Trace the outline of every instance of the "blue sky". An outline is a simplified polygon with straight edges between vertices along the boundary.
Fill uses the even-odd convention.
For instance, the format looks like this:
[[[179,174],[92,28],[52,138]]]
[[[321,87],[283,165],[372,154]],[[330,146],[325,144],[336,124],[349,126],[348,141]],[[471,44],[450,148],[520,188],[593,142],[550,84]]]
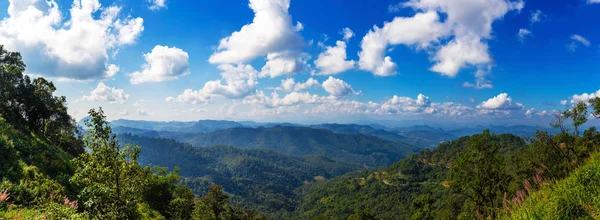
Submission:
[[[110,119],[180,120],[218,119],[305,122],[350,122],[364,120],[410,120],[453,123],[458,122],[517,124],[547,124],[556,112],[567,108],[572,103],[600,95],[600,27],[600,0],[540,1],[477,0],[331,1],[303,0],[209,0],[199,1],[149,0],[11,0],[0,2],[0,43],[9,49],[22,52],[31,75],[48,77],[56,81],[59,94],[67,96],[71,113],[77,118],[83,117],[88,109],[103,106]]]

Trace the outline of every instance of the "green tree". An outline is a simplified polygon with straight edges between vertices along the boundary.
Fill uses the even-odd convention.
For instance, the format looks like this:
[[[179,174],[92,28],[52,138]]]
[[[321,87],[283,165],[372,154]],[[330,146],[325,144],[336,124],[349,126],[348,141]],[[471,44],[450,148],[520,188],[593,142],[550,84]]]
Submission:
[[[597,118],[600,118],[600,97],[596,97],[596,98],[589,100],[590,105],[592,106],[592,111],[593,109],[592,115]]]
[[[97,111],[93,109],[89,111],[91,119],[85,123],[88,125],[88,133],[84,139],[86,146],[92,151],[88,154],[82,154],[73,161],[77,168],[74,175],[71,180],[75,185],[81,189],[78,196],[79,202],[83,207],[84,210],[89,212],[93,216],[103,219],[134,219],[138,217],[137,208],[137,204],[143,200],[143,191],[147,184],[147,172],[137,162],[140,150],[139,146],[133,147],[129,145],[122,149],[116,140],[101,108]]]
[[[501,148],[497,141],[493,141],[495,135],[490,134],[490,130],[485,130],[483,133],[472,136],[466,150],[460,154],[451,168],[450,173],[451,185],[454,191],[459,194],[464,196],[469,200],[473,202],[475,206],[475,211],[479,219],[493,215],[497,207],[501,205],[501,196],[506,190],[510,177],[505,171],[505,167],[504,158],[498,153]]]
[[[196,208],[194,211],[194,219],[221,219],[221,214],[225,213],[226,209],[229,204],[229,198],[227,194],[223,191],[221,186],[217,185],[212,185],[208,193],[197,202]]]
[[[578,102],[576,106],[571,109],[564,112],[562,117],[569,118],[572,120],[574,129],[574,134],[575,136],[579,136],[579,127],[587,122],[587,112],[588,108],[586,103],[584,102]]]
[[[8,123],[21,130],[28,130],[44,136],[73,156],[76,156],[84,152],[83,144],[74,121],[67,112],[66,99],[64,96],[53,96],[56,89],[53,83],[42,78],[37,78],[32,81],[29,77],[23,74],[26,66],[23,62],[20,54],[15,52],[8,52],[0,44],[0,114]]]
[[[173,193],[173,198],[169,204],[169,219],[185,220],[192,219],[192,213],[194,209],[194,200],[195,196],[193,192],[188,188],[184,186],[176,186]]]

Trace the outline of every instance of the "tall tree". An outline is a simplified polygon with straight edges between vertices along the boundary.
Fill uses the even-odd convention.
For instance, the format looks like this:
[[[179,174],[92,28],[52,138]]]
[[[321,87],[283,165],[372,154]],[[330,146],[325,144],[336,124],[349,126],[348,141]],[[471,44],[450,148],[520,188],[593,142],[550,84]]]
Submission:
[[[479,219],[490,216],[495,212],[496,208],[500,206],[502,193],[506,192],[508,183],[511,177],[505,172],[505,165],[504,158],[498,153],[501,147],[497,141],[493,141],[494,135],[490,134],[490,130],[485,130],[482,134],[478,134],[471,137],[466,151],[460,154],[451,168],[450,177],[453,190],[457,193],[464,196],[475,204],[475,211]]]
[[[26,66],[23,62],[20,54],[16,52],[8,52],[0,44],[0,114],[5,120],[16,128],[33,132],[48,138],[73,156],[76,156],[84,152],[83,144],[74,121],[67,112],[66,99],[64,96],[53,96],[56,89],[53,83],[43,78],[37,78],[32,81],[29,77],[23,74]]]
[[[74,175],[71,180],[77,186],[82,188],[78,196],[83,208],[94,216],[105,219],[135,219],[137,216],[136,205],[143,200],[143,191],[147,185],[146,170],[141,167],[137,161],[141,148],[128,146],[122,149],[117,141],[110,128],[101,108],[97,111],[93,109],[89,111],[91,119],[85,123],[88,125],[88,133],[84,139],[86,146],[92,151],[88,154],[83,154],[73,161],[77,168]]]

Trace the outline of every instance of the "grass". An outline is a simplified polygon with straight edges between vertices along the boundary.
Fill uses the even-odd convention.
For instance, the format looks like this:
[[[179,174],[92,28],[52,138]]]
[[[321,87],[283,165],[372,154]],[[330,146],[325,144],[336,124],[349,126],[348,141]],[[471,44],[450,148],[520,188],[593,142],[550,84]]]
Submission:
[[[600,219],[600,153],[597,153],[589,159],[585,165],[575,171],[568,177],[553,184],[548,184],[525,200],[523,204],[513,210],[512,215],[507,219],[555,219],[559,220],[566,219]]]

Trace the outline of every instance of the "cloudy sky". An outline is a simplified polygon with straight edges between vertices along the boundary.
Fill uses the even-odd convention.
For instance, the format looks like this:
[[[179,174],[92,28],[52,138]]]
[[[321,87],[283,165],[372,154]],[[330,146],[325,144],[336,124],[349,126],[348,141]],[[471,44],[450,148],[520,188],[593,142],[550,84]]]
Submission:
[[[56,82],[59,94],[68,97],[70,113],[79,119],[91,108],[102,106],[110,119],[179,120],[219,119],[303,122],[348,122],[370,120],[404,120],[442,123],[547,124],[556,112],[568,108],[572,103],[600,96],[600,0],[450,0],[383,0],[379,1],[347,0],[215,0],[192,1],[170,0],[4,0],[0,4],[0,43],[10,50],[21,52],[28,66],[27,75],[48,77]]]

